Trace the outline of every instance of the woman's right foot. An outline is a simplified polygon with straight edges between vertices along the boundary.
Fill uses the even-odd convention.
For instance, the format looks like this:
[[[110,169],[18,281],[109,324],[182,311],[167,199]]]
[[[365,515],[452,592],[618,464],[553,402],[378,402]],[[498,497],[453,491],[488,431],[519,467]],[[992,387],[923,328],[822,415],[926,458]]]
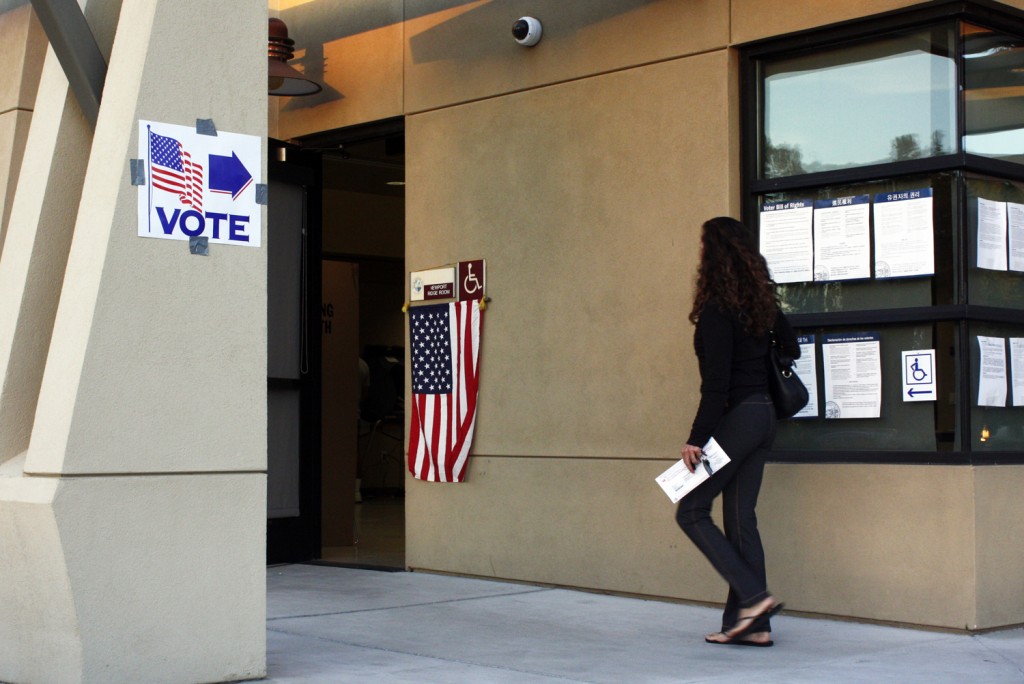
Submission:
[[[771,617],[780,611],[783,605],[773,596],[769,596],[750,607],[740,609],[735,625],[729,630],[723,633],[727,640],[736,640],[751,632],[758,620]]]

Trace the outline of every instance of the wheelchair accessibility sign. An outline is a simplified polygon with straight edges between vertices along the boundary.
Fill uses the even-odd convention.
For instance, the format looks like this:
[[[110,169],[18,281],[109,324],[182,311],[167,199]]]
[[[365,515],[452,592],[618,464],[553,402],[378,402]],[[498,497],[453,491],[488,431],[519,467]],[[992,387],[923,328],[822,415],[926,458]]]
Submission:
[[[902,351],[903,379],[903,398],[904,402],[923,401],[936,401],[935,350]]]
[[[474,300],[482,299],[485,295],[486,283],[486,263],[484,259],[471,261],[459,262],[458,267],[459,301]]]

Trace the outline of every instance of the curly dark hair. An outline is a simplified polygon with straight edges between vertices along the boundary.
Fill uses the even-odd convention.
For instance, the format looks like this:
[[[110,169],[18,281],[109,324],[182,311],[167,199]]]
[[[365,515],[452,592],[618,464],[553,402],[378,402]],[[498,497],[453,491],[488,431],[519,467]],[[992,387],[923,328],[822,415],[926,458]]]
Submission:
[[[747,333],[756,336],[764,335],[772,328],[779,303],[774,282],[770,276],[766,261],[757,248],[751,231],[742,223],[730,217],[717,217],[704,222],[702,232],[701,253],[694,304],[689,316],[691,322],[696,323],[708,302],[713,300],[723,309],[736,315]]]

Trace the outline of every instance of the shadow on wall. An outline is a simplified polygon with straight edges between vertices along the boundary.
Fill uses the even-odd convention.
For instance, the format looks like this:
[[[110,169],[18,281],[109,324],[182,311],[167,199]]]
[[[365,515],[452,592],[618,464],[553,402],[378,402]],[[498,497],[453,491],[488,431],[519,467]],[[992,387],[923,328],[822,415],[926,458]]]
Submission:
[[[297,40],[297,50],[305,49],[305,54],[291,62],[302,66],[306,75],[325,85],[324,91],[311,97],[294,98],[286,105],[285,110],[309,108],[344,98],[344,94],[326,85],[325,45],[344,38],[466,6],[473,6],[441,23],[409,38],[412,61],[416,63],[449,60],[473,60],[493,55],[492,43],[478,40],[466,41],[464,36],[492,34],[498,39],[511,43],[511,27],[517,17],[505,3],[456,0],[412,0],[385,2],[378,0],[320,0],[314,3],[307,3],[281,12],[280,17],[289,27],[289,36]],[[556,28],[559,34],[566,35],[656,1],[652,0],[589,0],[585,2],[560,3],[552,15],[539,17],[547,29]]]

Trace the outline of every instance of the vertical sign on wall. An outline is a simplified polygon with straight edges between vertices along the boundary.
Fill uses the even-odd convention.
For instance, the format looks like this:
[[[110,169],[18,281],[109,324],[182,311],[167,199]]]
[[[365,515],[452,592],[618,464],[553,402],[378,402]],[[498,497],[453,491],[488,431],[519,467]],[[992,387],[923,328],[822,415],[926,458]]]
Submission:
[[[484,298],[486,291],[486,264],[484,259],[459,262],[458,267],[459,301],[476,300]]]
[[[903,402],[936,401],[935,349],[902,351],[903,383]]]

